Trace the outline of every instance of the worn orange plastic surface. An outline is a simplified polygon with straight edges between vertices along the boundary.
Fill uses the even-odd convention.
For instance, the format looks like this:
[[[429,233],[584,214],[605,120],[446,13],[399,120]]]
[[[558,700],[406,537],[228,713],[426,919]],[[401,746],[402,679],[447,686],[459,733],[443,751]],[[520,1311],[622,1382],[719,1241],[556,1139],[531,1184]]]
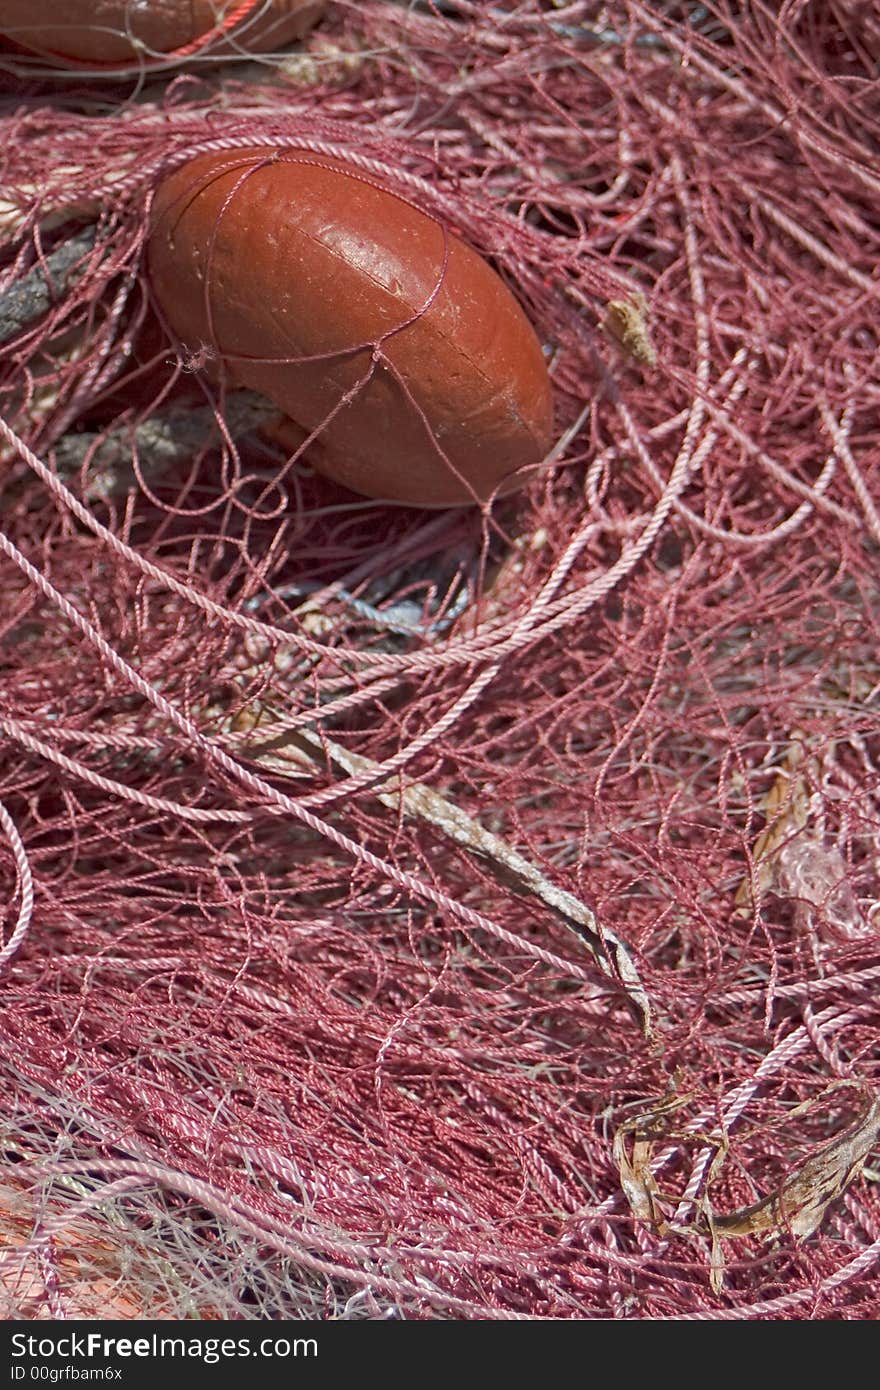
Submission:
[[[242,7],[242,0],[131,0],[0,0],[0,35],[50,61],[66,64],[120,64],[156,61],[218,29]],[[228,38],[211,42],[210,51],[217,54],[221,46],[227,55],[232,51],[265,52],[284,46],[302,36],[319,19],[325,0],[261,0],[233,26]]]
[[[260,391],[305,430],[320,432],[308,458],[319,470],[361,493],[428,507],[473,501],[518,487],[549,450],[552,434],[552,393],[541,347],[519,303],[487,262],[429,215],[340,161],[256,150],[201,156],[175,171],[158,189],[149,248],[149,273],[159,309],[176,337],[193,352],[206,343],[224,364],[228,383]]]

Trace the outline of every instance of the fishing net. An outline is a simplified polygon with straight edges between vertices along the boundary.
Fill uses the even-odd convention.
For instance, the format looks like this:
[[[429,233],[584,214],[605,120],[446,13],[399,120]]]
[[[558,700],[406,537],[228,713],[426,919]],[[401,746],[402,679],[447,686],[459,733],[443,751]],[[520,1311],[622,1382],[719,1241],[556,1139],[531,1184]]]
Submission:
[[[880,356],[880,142],[877,7],[856,1],[393,5],[333,5],[300,49],[217,70],[196,64],[126,88],[4,66],[0,307],[0,626],[0,990],[0,1307],[21,1317],[876,1318],[880,1236],[877,1188],[880,790]],[[533,484],[490,510],[419,511],[365,501],[323,479],[264,430],[264,402],[231,392],[155,333],[142,254],[159,173],[199,151],[257,144],[347,157],[399,188],[489,258],[522,301],[544,344],[554,383],[558,445]]]

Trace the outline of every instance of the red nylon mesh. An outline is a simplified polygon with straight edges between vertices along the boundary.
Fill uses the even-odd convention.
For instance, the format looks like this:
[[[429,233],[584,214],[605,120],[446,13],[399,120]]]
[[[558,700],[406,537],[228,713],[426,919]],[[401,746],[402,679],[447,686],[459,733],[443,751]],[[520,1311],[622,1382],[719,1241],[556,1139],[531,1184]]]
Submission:
[[[21,89],[3,123],[3,294],[89,225],[77,267],[2,349],[0,797],[3,1203],[0,1297],[25,1316],[272,1316],[875,1318],[880,1229],[876,1182],[878,914],[878,220],[877,21],[872,6],[829,0],[781,5],[455,5],[419,12],[379,3],[337,8],[276,85],[176,83],[134,104]],[[529,491],[492,512],[420,513],[353,499],[245,430],[223,441],[199,373],[173,374],[170,348],[144,370],[142,249],[149,194],[161,166],[204,148],[270,141],[368,160],[493,259],[520,295],[551,354],[564,448]],[[623,942],[650,1003],[654,1030],[645,1037],[610,940],[603,955],[473,836],[478,821]],[[801,1201],[739,1237],[722,1223],[800,1174],[818,1215],[812,1232]],[[860,1114],[861,1140],[820,1179],[815,1165]],[[399,797],[416,783],[444,799],[433,820]]]

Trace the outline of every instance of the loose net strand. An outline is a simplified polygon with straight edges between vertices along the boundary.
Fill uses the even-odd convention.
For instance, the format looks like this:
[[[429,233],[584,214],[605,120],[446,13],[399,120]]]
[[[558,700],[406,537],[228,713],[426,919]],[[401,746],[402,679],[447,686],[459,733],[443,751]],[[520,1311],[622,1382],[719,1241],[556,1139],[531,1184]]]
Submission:
[[[877,1319],[880,903],[880,453],[878,20],[872,5],[816,3],[404,4],[334,4],[298,49],[209,69],[212,36],[110,85],[6,67],[0,219],[0,1097],[0,1312],[38,1317]],[[144,265],[157,180],[198,153],[225,153],[234,171],[255,147],[287,160],[346,160],[361,178],[387,185],[488,258],[522,302],[543,344],[556,397],[557,447],[519,496],[430,514],[354,497],[276,441],[267,402],[230,386],[207,344],[171,345],[157,321]],[[229,35],[242,34],[260,5],[225,10]],[[363,389],[382,353],[382,339],[362,348]]]

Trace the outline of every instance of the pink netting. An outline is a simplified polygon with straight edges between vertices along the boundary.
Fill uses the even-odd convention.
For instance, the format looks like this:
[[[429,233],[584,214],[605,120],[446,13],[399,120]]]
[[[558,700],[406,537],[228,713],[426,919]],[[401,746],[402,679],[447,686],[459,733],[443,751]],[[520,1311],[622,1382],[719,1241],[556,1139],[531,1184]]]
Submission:
[[[880,1215],[876,1186],[880,808],[879,25],[875,6],[851,0],[770,4],[466,4],[408,8],[376,2],[334,6],[303,52],[240,83],[187,75],[137,101],[23,86],[6,103],[2,140],[0,770],[2,1137],[0,1299],[25,1316],[279,1316],[876,1318]],[[260,403],[217,393],[149,334],[142,257],[150,194],[160,169],[199,150],[265,142],[355,158],[397,184],[490,257],[520,295],[551,354],[561,447],[532,488],[491,512],[392,510],[332,487],[259,434]]]

